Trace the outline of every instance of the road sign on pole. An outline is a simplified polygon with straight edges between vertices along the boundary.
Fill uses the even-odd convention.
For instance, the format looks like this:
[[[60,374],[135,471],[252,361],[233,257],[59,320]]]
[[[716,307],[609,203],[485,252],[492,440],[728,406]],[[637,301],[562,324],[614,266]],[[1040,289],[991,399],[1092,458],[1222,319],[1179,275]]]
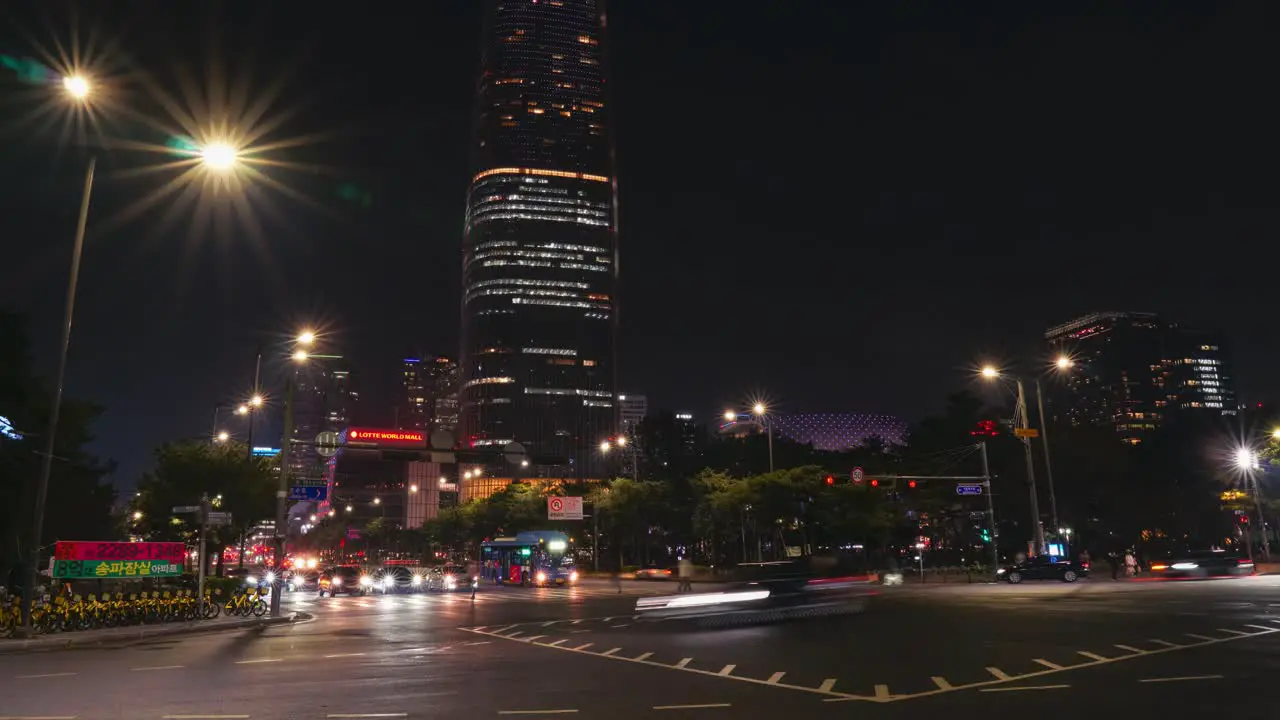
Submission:
[[[960,496],[972,496],[981,495],[983,492],[983,485],[979,483],[960,483],[956,485],[956,494]]]
[[[1034,438],[1039,437],[1039,431],[1034,428],[1015,428],[1014,431],[1015,436],[1022,438]]]
[[[191,513],[198,513],[202,508],[198,505],[187,505],[185,506],[176,506],[172,507],[172,512],[180,514]]]
[[[552,520],[583,520],[583,497],[563,497],[555,496],[548,498],[548,518]]]
[[[291,487],[289,500],[294,501],[304,501],[317,502],[324,501],[327,497],[327,486],[301,485],[295,485]]]
[[[317,454],[322,457],[331,457],[336,454],[339,446],[339,437],[338,433],[330,431],[319,432],[315,439],[315,450]]]
[[[864,471],[862,467],[854,467],[851,472],[851,481],[855,484],[861,484],[864,479]]]

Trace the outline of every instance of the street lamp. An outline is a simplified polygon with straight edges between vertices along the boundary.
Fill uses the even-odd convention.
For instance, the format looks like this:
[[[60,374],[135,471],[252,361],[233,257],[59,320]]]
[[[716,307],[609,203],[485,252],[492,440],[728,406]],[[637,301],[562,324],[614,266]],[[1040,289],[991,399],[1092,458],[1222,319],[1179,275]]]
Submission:
[[[419,488],[417,484],[411,484],[408,489],[410,493],[417,493]],[[444,478],[440,478],[441,484],[444,482]]]
[[[1023,432],[1020,436],[1024,446],[1030,493],[1030,507],[1037,555],[1045,552],[1045,543],[1044,530],[1040,518],[1033,459],[1029,434],[1029,422],[1023,382],[1020,377],[1012,377],[1016,385],[1017,397],[1016,414]],[[986,365],[981,370],[981,375],[986,379],[992,380],[1002,378],[1002,373],[992,365]]]
[[[199,152],[200,159],[203,165],[215,171],[225,171],[234,167],[238,163],[239,152],[235,147],[228,143],[220,141],[215,141],[204,146]]]
[[[730,410],[726,410],[723,415],[723,419],[727,422],[734,422],[737,417],[736,413]]]
[[[762,403],[756,402],[752,408],[752,412],[760,421],[765,426],[768,442],[769,468],[771,474],[774,470],[774,464],[772,438],[772,425],[767,416],[767,407]]]
[[[90,93],[91,87],[89,81],[81,75],[70,75],[63,78],[63,86],[65,90],[70,96],[76,100],[82,101],[86,99]]]
[[[1270,562],[1270,551],[1268,534],[1259,485],[1256,473],[1261,469],[1256,452],[1246,447],[1242,447],[1237,450],[1235,462],[1236,466],[1246,476],[1246,488],[1251,483],[1256,512],[1258,516],[1259,528],[1262,538],[1263,561]]]
[[[612,446],[610,442],[606,440],[601,442],[599,448],[601,453],[608,453]]]
[[[382,500],[378,497],[374,497],[372,501],[372,504],[376,505],[380,505]]]
[[[132,516],[134,521],[140,521],[144,516],[141,511],[135,511]]]
[[[230,437],[229,433],[225,431],[222,431],[217,434],[216,439],[219,442],[224,442],[228,441]]]

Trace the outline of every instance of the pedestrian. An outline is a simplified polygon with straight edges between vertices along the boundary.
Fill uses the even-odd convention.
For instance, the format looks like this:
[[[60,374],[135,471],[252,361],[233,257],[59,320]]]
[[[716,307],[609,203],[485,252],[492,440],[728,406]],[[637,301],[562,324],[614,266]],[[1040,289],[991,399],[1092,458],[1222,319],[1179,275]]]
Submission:
[[[1111,576],[1113,580],[1118,580],[1120,563],[1116,552],[1113,550],[1107,553],[1106,558],[1111,570]]]
[[[692,587],[691,583],[693,572],[693,563],[687,558],[681,558],[678,563],[678,574],[679,582],[677,590],[678,593],[688,592],[692,592]]]

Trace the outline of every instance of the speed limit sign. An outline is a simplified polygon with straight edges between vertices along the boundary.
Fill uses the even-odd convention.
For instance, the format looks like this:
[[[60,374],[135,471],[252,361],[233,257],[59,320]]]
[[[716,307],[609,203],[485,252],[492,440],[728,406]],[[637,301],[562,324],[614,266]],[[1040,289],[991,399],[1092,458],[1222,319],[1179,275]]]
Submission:
[[[862,467],[854,467],[851,472],[851,481],[855,484],[862,484],[864,477],[864,472]]]

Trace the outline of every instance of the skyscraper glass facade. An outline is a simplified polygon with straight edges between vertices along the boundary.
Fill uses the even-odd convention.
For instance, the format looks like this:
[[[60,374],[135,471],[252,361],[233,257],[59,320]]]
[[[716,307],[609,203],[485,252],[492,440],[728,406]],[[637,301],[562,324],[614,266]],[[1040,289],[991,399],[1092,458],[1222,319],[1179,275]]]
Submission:
[[[459,404],[461,443],[479,448],[521,442],[538,463],[565,466],[576,477],[592,476],[599,459],[593,449],[614,431],[617,246],[613,168],[605,99],[604,10],[597,0],[490,0],[487,6],[482,68],[474,106],[473,175],[468,194],[463,250],[463,317]]]

